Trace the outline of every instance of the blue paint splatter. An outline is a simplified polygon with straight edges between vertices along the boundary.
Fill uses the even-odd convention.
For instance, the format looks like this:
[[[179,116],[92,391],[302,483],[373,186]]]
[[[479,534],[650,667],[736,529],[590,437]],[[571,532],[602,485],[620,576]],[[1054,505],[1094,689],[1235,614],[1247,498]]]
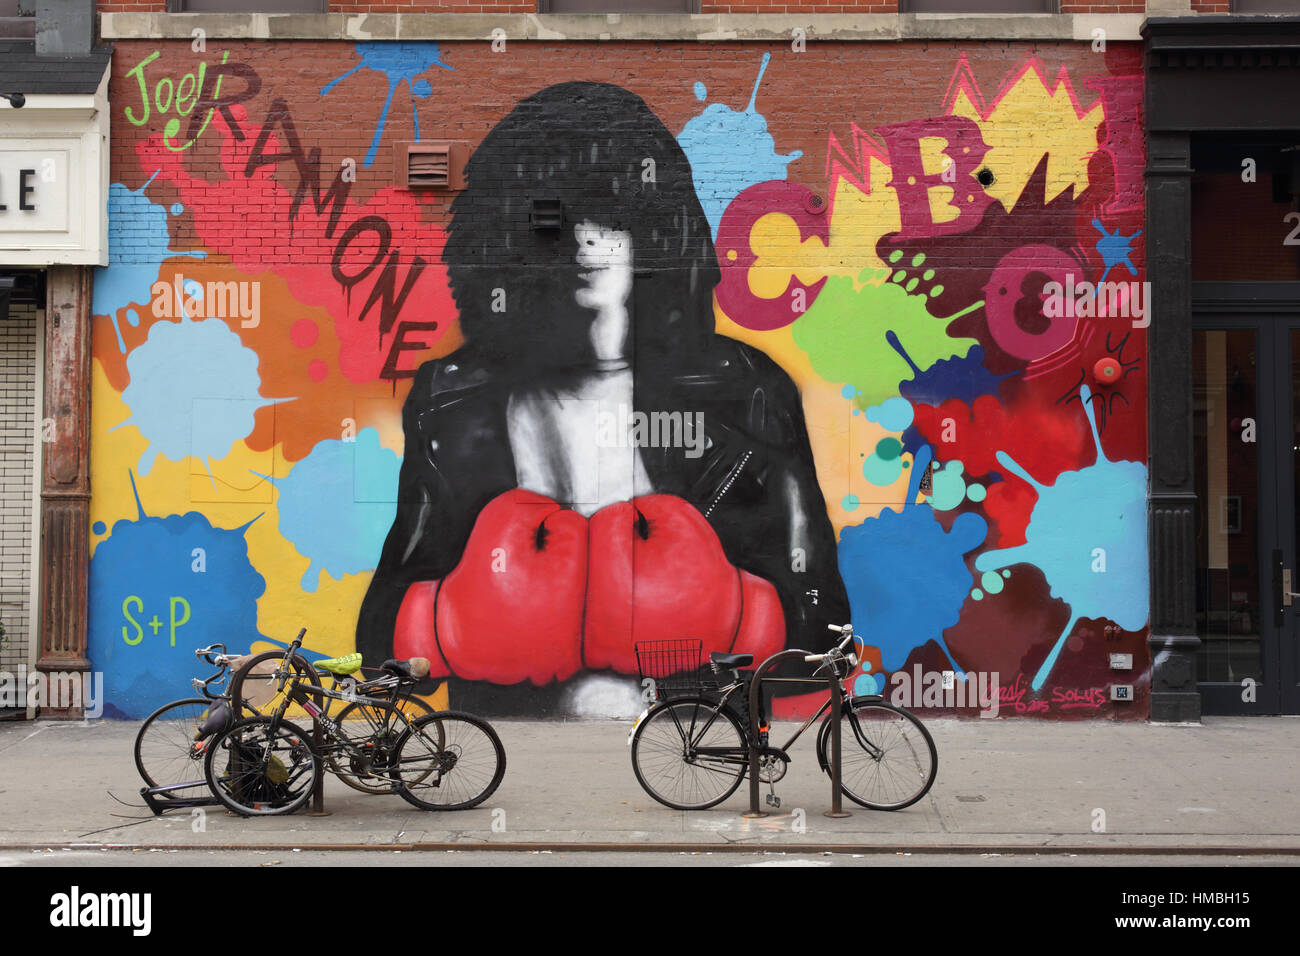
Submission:
[[[931,462],[931,449],[925,445],[919,452],[911,472],[908,494],[900,513],[887,509],[877,517],[842,529],[837,561],[849,596],[855,630],[870,637],[870,642],[880,649],[882,664],[887,672],[900,669],[913,649],[935,639],[952,662],[942,632],[957,623],[972,580],[962,556],[980,545],[987,537],[988,523],[978,514],[964,513],[956,517],[949,532],[945,532],[928,505],[915,505],[920,480]],[[953,661],[954,670],[964,679],[962,669]]]
[[[113,323],[119,349],[125,355],[126,349],[117,316],[119,310],[136,303],[148,303],[151,297],[150,289],[157,279],[163,260],[179,256],[206,258],[204,250],[175,252],[169,248],[170,238],[166,210],[146,197],[144,192],[158,174],[157,169],[139,190],[132,191],[120,183],[110,184],[108,204],[110,266],[95,268],[92,304],[92,315],[107,315]],[[128,313],[128,321],[134,326],[140,322],[134,310]],[[179,204],[173,204],[172,210],[175,215],[181,210]]]
[[[267,399],[259,396],[258,358],[221,319],[189,320],[183,316],[180,322],[159,321],[151,327],[146,343],[133,350],[126,362],[131,381],[121,395],[133,414],[109,431],[133,424],[150,443],[137,465],[141,475],[148,475],[159,453],[176,462],[192,456],[202,460],[211,477],[209,459],[224,459],[235,443],[252,433],[256,409],[290,399]],[[185,287],[191,298],[199,289],[197,283]]]
[[[866,411],[866,416],[868,420],[879,424],[889,432],[902,432],[912,424],[914,414],[912,406],[906,398],[894,397],[886,400],[880,405],[869,407]]]
[[[912,379],[900,382],[899,393],[911,402],[936,406],[947,400],[957,398],[971,405],[976,398],[986,394],[997,395],[1001,380],[1021,373],[1015,372],[995,376],[983,366],[984,352],[980,345],[972,346],[965,356],[938,360],[926,370],[920,369],[905,350],[897,334],[892,329],[886,333],[887,341],[912,369]]]
[[[165,703],[192,694],[190,679],[205,670],[193,653],[196,648],[222,641],[231,653],[245,653],[261,638],[257,625],[257,601],[265,591],[265,580],[251,565],[244,533],[252,521],[234,529],[215,528],[198,512],[156,518],[145,514],[137,492],[137,519],[115,521],[111,535],[97,546],[90,564],[88,653],[98,670],[104,671],[105,696],[117,717],[142,718]]]
[[[441,61],[439,45],[433,42],[404,42],[374,41],[355,44],[355,50],[362,61],[321,88],[320,94],[324,97],[340,82],[360,70],[367,69],[384,74],[388,82],[388,90],[364,164],[367,169],[372,165],[384,130],[395,91],[402,82],[406,82],[411,93],[415,140],[421,140],[416,99],[431,96],[432,88],[428,80],[415,80],[417,76],[436,66],[448,71],[454,69]]]
[[[1000,381],[1021,373],[1019,371],[994,376],[983,366],[984,352],[981,346],[972,346],[966,356],[938,360],[926,370],[920,369],[905,350],[897,334],[891,330],[886,333],[887,341],[912,369],[913,378],[900,382],[899,393],[911,403],[938,406],[951,399],[958,399],[972,406],[976,398],[988,394],[997,396]],[[914,453],[928,441],[918,428],[911,424],[902,435],[903,451]]]
[[[691,165],[694,184],[715,239],[724,208],[743,190],[759,183],[787,178],[789,164],[803,155],[797,150],[785,156],[775,153],[775,141],[768,132],[766,119],[755,110],[756,95],[772,54],[764,52],[758,77],[748,105],[743,112],[735,112],[725,105],[717,103],[707,106],[701,114],[688,121],[677,138]],[[702,100],[703,84],[696,82],[695,95]]]
[[[989,571],[1024,562],[1041,568],[1054,596],[1069,603],[1073,615],[1032,682],[1034,691],[1041,689],[1078,619],[1107,617],[1129,632],[1139,630],[1147,623],[1149,607],[1146,535],[1147,508],[1146,504],[1147,470],[1140,462],[1107,460],[1102,448],[1088,386],[1083,385],[1079,392],[1097,450],[1097,463],[1079,471],[1063,472],[1052,486],[1041,485],[1007,454],[999,450],[997,460],[1037,491],[1038,497],[1025,533],[1026,545],[984,553],[975,560],[976,570]],[[1099,554],[1106,570],[1098,572]]]
[[[1108,231],[1099,220],[1094,218],[1091,225],[1103,236],[1095,244],[1096,251],[1102,256],[1105,269],[1100,281],[1105,282],[1111,268],[1117,265],[1125,265],[1130,275],[1136,276],[1137,272],[1130,258],[1132,252],[1131,247],[1132,240],[1141,235],[1142,229],[1128,236],[1121,235],[1117,226],[1113,233]]]
[[[316,591],[322,571],[338,581],[342,576],[374,569],[397,510],[393,492],[398,483],[401,461],[396,453],[381,446],[376,429],[363,428],[354,441],[328,440],[319,442],[308,456],[295,464],[286,477],[272,479],[279,492],[279,530],[311,564],[300,584],[306,592]]]

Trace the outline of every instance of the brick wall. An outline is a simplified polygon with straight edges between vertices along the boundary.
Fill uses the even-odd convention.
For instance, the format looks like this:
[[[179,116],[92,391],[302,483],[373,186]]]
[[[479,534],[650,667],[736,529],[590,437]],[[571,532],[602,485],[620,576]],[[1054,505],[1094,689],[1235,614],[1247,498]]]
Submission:
[[[33,460],[36,354],[36,312],[30,306],[11,306],[7,320],[0,323],[0,618],[6,633],[4,648],[0,648],[0,670],[14,671],[18,665],[27,663],[27,652],[33,494]]]
[[[1048,717],[1145,717],[1146,548],[1141,524],[1111,522],[1103,599],[1075,592],[1073,616],[1052,596],[1069,547],[1093,548],[1099,516],[1053,536],[1045,552],[1005,566],[1029,532],[1035,490],[1002,467],[1007,454],[1045,489],[1095,481],[1110,461],[1124,465],[1105,481],[1126,508],[1145,508],[1145,336],[1123,310],[1058,326],[1064,284],[1108,274],[1100,249],[1121,245],[1127,266],[1114,267],[1134,303],[1144,263],[1140,44],[1083,42],[511,42],[497,54],[480,41],[383,44],[185,40],[117,42],[108,97],[113,108],[111,266],[97,277],[89,657],[104,674],[107,702],[124,716],[143,716],[173,694],[193,670],[192,648],[237,634],[233,647],[308,627],[308,649],[330,655],[435,656],[453,706],[499,714],[590,713],[591,706],[640,708],[630,641],[701,632],[715,649],[821,648],[827,623],[854,617],[882,636],[856,689],[882,688],[887,673],[998,673],[1007,712]],[[527,455],[549,445],[531,424],[439,406],[448,376],[481,375],[531,400],[517,380],[576,365],[585,385],[591,245],[631,243],[639,270],[616,276],[599,294],[636,298],[635,376],[652,394],[698,380],[711,384],[682,398],[713,445],[680,455],[670,448],[644,480],[627,470],[627,450],[586,464],[576,456],[615,446],[564,422],[565,444],[553,446],[578,480],[599,477],[600,488],[559,487]],[[445,139],[474,152],[470,192],[408,191],[394,186],[394,144]],[[647,488],[646,544],[692,556],[671,566],[645,559],[607,585],[602,529]],[[533,525],[501,570],[499,597],[441,596],[470,578],[493,545],[501,513]],[[447,607],[480,608],[495,615],[547,624],[522,652],[511,634],[471,621],[472,648],[448,631]],[[447,487],[432,488],[439,528],[415,551],[404,540],[421,532],[394,500],[414,501],[435,455]],[[202,62],[228,112],[177,119]],[[1110,703],[1110,650],[1134,653],[1136,706]],[[575,551],[514,491],[570,503],[562,520]],[[1081,398],[1080,383],[1105,389],[1102,460]],[[219,287],[256,293],[261,315],[235,315]],[[933,508],[913,504],[934,447]],[[561,225],[533,229],[533,215],[563,201]],[[638,584],[660,571],[680,575],[663,593]],[[558,562],[523,572],[541,540]],[[774,443],[755,452],[729,442],[766,434]],[[182,322],[176,289],[198,287]],[[412,554],[405,579],[394,575],[394,555]],[[905,427],[915,427],[916,449],[901,450]]]

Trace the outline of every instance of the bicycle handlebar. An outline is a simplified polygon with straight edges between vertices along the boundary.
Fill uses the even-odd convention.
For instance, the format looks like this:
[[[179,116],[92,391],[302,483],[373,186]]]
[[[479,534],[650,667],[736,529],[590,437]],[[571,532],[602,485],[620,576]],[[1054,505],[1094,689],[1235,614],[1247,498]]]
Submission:
[[[835,652],[842,654],[843,650],[853,639],[853,628],[851,623],[841,626],[831,624],[827,626],[829,630],[844,635],[844,638],[835,649]],[[804,661],[810,663],[822,663],[831,652],[813,655],[805,655]]]
[[[286,651],[283,660],[290,663],[296,651],[301,647],[302,640],[306,632],[305,626],[300,631],[295,639]],[[291,668],[291,663],[278,675],[277,694],[282,693],[288,680]]]

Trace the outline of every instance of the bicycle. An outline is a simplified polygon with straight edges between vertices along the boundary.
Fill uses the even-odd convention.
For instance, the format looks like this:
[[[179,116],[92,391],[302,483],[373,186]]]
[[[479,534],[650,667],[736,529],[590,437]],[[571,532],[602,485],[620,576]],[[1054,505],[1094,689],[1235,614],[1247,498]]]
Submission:
[[[201,771],[201,760],[211,735],[233,722],[229,694],[213,690],[213,685],[225,683],[231,673],[243,660],[240,655],[227,655],[225,645],[219,643],[195,650],[195,656],[219,669],[206,679],[194,678],[191,683],[200,696],[176,700],[162,706],[147,717],[136,736],[133,749],[136,768],[147,786],[140,792],[157,812],[151,797],[162,797],[164,802],[173,798],[182,790],[206,786]]]
[[[362,655],[356,653],[311,663],[298,654],[289,655],[286,650],[272,650],[253,656],[237,671],[232,683],[232,691],[259,701],[259,712],[269,713],[281,704],[277,674],[285,658],[293,659],[293,668],[317,684],[322,671],[333,679],[333,687],[351,701],[333,718],[341,735],[371,749],[390,750],[400,733],[387,708],[374,708],[360,700],[352,700],[346,695],[387,698],[409,718],[435,713],[434,708],[414,694],[414,687],[420,678],[408,679],[388,667],[398,662],[390,661],[372,678],[359,680],[354,676],[371,669],[362,667]],[[324,754],[329,770],[349,787],[368,794],[390,793],[391,789],[386,781],[373,781],[368,769],[370,761],[332,749]],[[312,701],[328,715],[329,699],[312,691]]]
[[[324,767],[343,767],[372,793],[395,793],[419,809],[467,809],[482,803],[498,788],[505,771],[504,747],[489,723],[472,715],[449,711],[434,711],[411,718],[389,698],[358,694],[359,685],[338,683],[361,668],[360,654],[317,663],[337,679],[331,688],[310,684],[297,663],[305,628],[284,652],[271,652],[281,659],[274,672],[274,690],[279,703],[270,713],[238,721],[214,738],[205,757],[205,777],[215,797],[230,810],[245,817],[290,813],[306,804]],[[383,687],[411,688],[428,673],[428,660],[417,658],[406,661],[385,661]],[[372,727],[368,734],[356,734],[326,713],[333,699],[363,706],[361,720]],[[324,736],[318,747],[305,731],[283,717],[291,703],[301,706]]]
[[[707,689],[699,659],[703,647],[699,641],[642,642],[635,645],[642,679],[651,683],[657,702],[638,717],[629,738],[634,772],[641,787],[657,802],[676,810],[708,809],[732,796],[748,772],[750,745],[760,750],[759,781],[769,784],[768,805],[780,807],[773,785],[785,776],[790,760],[788,751],[813,722],[826,715],[817,734],[816,753],[823,772],[831,773],[829,756],[832,706],[841,721],[841,792],[867,809],[894,811],[911,806],[928,794],[937,773],[937,751],[929,733],[917,717],[875,695],[850,697],[841,683],[858,658],[844,650],[854,639],[852,625],[828,627],[844,636],[839,645],[826,653],[804,656],[806,662],[819,664],[816,674],[829,668],[835,686],[821,706],[780,748],[769,745],[767,721],[761,717],[756,735],[749,726],[748,697],[753,674],[740,672],[753,664],[753,654],[710,654],[710,666],[716,687]]]

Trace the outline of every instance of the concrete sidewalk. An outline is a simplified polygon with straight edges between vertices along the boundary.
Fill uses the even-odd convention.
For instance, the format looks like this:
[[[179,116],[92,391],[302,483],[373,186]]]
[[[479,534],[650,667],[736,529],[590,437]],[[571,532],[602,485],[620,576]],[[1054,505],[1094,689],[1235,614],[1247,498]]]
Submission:
[[[367,796],[326,778],[327,815],[242,819],[213,806],[198,821],[183,809],[154,818],[143,805],[131,753],[139,722],[0,723],[0,847],[71,846],[266,847],[454,845],[462,850],[489,845],[571,846],[609,844],[624,847],[675,846],[710,849],[818,847],[961,851],[1040,848],[1052,852],[1123,852],[1185,848],[1300,854],[1300,717],[1275,718],[1210,718],[1198,726],[1013,720],[927,720],[939,752],[939,774],[930,795],[910,809],[892,813],[868,811],[845,801],[853,816],[829,820],[830,781],[817,767],[811,732],[794,745],[789,773],[775,788],[783,807],[764,818],[746,819],[748,785],[716,809],[687,813],[672,811],[649,798],[635,782],[627,742],[630,721],[493,721],[507,750],[507,771],[502,785],[484,806],[465,812],[434,813],[417,810],[394,796]],[[1095,830],[1104,812],[1104,833]]]

